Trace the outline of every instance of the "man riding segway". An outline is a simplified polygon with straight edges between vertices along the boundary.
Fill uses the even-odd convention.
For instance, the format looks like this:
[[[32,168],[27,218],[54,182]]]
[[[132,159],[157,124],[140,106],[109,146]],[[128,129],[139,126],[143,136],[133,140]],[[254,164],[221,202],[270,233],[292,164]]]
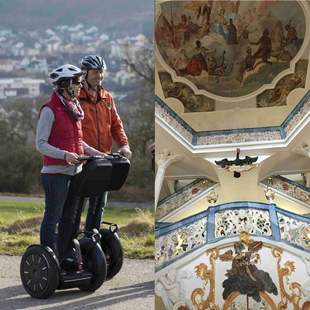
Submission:
[[[82,122],[83,134],[83,138],[87,144],[103,153],[109,154],[112,150],[112,142],[114,141],[118,147],[118,152],[123,156],[130,158],[132,154],[128,143],[128,139],[124,130],[122,122],[117,112],[113,97],[110,92],[103,88],[101,84],[103,80],[106,69],[106,64],[103,58],[97,55],[87,55],[81,59],[81,69],[85,75],[83,86],[79,95],[79,100],[84,111],[85,116]],[[123,253],[116,233],[112,233],[106,229],[102,229],[100,232],[102,236],[102,240],[101,245],[107,256],[108,264],[108,272],[107,279],[112,278],[120,269],[122,265]],[[90,231],[95,228],[99,230],[104,207],[106,206],[108,192],[104,192],[102,195],[90,197],[89,202],[89,207],[85,227],[85,231]]]

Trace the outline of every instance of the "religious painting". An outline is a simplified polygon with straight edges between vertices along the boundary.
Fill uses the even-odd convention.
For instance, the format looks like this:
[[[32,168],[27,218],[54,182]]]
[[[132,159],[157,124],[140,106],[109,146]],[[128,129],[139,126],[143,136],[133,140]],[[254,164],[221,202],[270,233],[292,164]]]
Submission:
[[[234,250],[229,250],[220,256],[221,261],[232,261],[231,268],[227,270],[225,275],[227,277],[222,284],[224,290],[222,295],[224,300],[228,300],[232,295],[245,295],[247,299],[245,303],[249,304],[251,298],[257,303],[262,302],[262,296],[266,293],[278,295],[278,289],[268,272],[258,269],[256,265],[260,259],[259,251],[263,246],[263,242],[250,239],[248,234],[243,231],[240,235],[240,242],[234,243]]]
[[[274,281],[268,272],[257,268],[257,265],[260,260],[260,254],[258,253],[263,247],[263,242],[253,240],[247,231],[240,232],[240,241],[234,243],[233,248],[226,251],[220,255],[218,248],[210,252],[210,266],[204,263],[201,263],[195,267],[196,276],[204,282],[204,286],[209,288],[209,294],[208,295],[202,287],[196,288],[192,291],[191,298],[192,303],[195,308],[203,310],[211,309],[218,310],[225,310],[240,309],[244,310],[255,309],[268,309],[275,310],[276,306],[271,296],[278,296],[278,289]],[[224,302],[222,307],[216,304],[215,299],[216,288],[215,279],[215,263],[218,259],[223,262],[231,262],[231,268],[227,270],[225,274],[226,278],[222,284],[223,289],[222,294]]]
[[[295,73],[287,75],[281,79],[279,81],[276,85],[274,89],[264,91],[263,93],[257,96],[257,107],[264,107],[279,106],[286,105],[286,101],[287,97],[292,90],[298,88],[304,88],[305,86],[306,77],[308,64],[308,60],[303,59],[298,61],[295,68]]]
[[[157,277],[156,284],[156,294],[161,297],[166,309],[185,310],[189,309],[202,310],[269,310],[292,309],[309,310],[309,290],[308,267],[303,257],[293,251],[280,248],[277,243],[260,241],[244,230],[239,234],[239,240],[228,240],[227,243],[201,249],[199,255],[193,254],[191,261],[188,256],[184,261],[178,260],[177,266],[173,264]]]
[[[303,11],[302,2],[265,0],[261,1],[169,1],[161,3],[155,26],[155,36],[157,48],[161,59],[168,71],[180,79],[188,81],[193,89],[204,90],[211,94],[223,97],[238,97],[248,95],[269,84],[284,70],[291,68],[292,72],[295,64],[301,57],[306,29],[305,15]]]
[[[173,82],[169,73],[165,72],[159,72],[159,76],[163,91],[166,98],[171,97],[176,98],[181,101],[184,107],[184,113],[193,112],[207,112],[215,110],[215,101],[206,97],[202,95],[195,95],[193,91],[190,87],[185,84],[177,82],[175,83]]]

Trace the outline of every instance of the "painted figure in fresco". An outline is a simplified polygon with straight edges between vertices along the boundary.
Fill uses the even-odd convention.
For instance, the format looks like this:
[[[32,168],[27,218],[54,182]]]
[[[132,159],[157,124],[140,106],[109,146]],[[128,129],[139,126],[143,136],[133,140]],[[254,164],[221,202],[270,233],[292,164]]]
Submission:
[[[184,21],[184,23],[182,26],[181,30],[184,31],[184,36],[183,45],[190,41],[192,33],[193,34],[197,34],[199,30],[201,27],[194,23],[193,22],[190,15],[188,16],[187,16],[183,14],[182,17]]]
[[[187,17],[185,14],[182,14],[181,17],[181,21],[177,25],[173,25],[173,20],[171,21],[173,28],[173,42],[174,48],[179,48],[186,43],[189,39],[189,34],[187,30],[188,26],[188,22]]]
[[[190,15],[188,17],[188,24],[187,29],[190,35],[192,34],[196,34],[198,33],[200,28],[202,27],[198,25],[193,22]]]
[[[160,296],[162,299],[166,309],[185,309],[189,310],[184,299],[185,297],[184,286],[184,282],[186,283],[191,276],[191,273],[187,271],[179,272],[175,269],[173,269],[160,276],[156,283],[155,288],[156,294]],[[181,305],[177,308],[176,305]]]
[[[307,301],[303,304],[302,309],[303,310],[310,310],[310,301]]]
[[[274,90],[269,90],[267,94],[268,94],[265,98],[265,103],[264,101],[259,103],[260,108],[261,107],[266,106],[274,106],[285,105],[286,103],[286,99],[289,93],[294,89],[300,87],[304,87],[305,77],[303,73],[301,72],[296,72],[296,73],[285,77],[278,82]],[[294,191],[296,192],[299,190],[297,189]],[[306,198],[309,199],[309,197]]]
[[[271,91],[271,95],[268,101],[270,104],[271,102],[274,103],[280,101],[280,100],[282,97],[282,91],[281,87],[279,87],[275,88],[275,89]]]
[[[224,76],[230,73],[233,68],[233,63],[228,62],[226,58],[226,50],[223,50],[223,51],[219,57],[220,58],[216,58],[215,53],[210,53],[207,59],[207,63],[209,75],[213,75],[218,77],[223,76]],[[219,78],[215,81],[219,82]]]
[[[186,70],[186,67],[189,62],[189,61],[185,53],[185,50],[183,49],[181,49],[179,55],[176,59],[172,66],[177,72],[183,71]]]
[[[196,43],[195,52],[190,61],[184,70],[179,71],[184,74],[188,74],[194,76],[199,76],[202,72],[203,70],[207,71],[208,69],[207,64],[205,60],[205,54],[209,51],[201,45],[201,41],[197,40]]]
[[[246,56],[242,63],[241,64],[239,71],[239,75],[238,79],[241,83],[243,80],[245,72],[254,70],[254,66],[256,61],[256,59],[253,54],[252,56],[252,51],[251,47],[248,47],[246,51]]]
[[[286,41],[284,34],[283,25],[281,21],[277,21],[273,30],[272,31],[271,35],[272,41],[272,46],[273,54],[278,52],[282,50],[285,45],[285,41]]]
[[[252,45],[259,45],[259,47],[254,56],[256,59],[260,59],[261,58],[263,63],[273,64],[267,59],[269,59],[271,54],[272,48],[272,43],[269,35],[269,31],[268,29],[264,29],[263,33],[259,40],[256,42],[251,42]]]
[[[213,1],[208,1],[207,3],[202,5],[198,7],[197,12],[196,18],[199,22],[200,17],[202,17],[202,21],[201,24],[210,24],[210,19],[213,3]]]
[[[245,70],[248,71],[252,70],[254,69],[255,61],[256,60],[254,55],[252,55],[252,51],[251,47],[248,47],[246,53],[247,53],[244,61],[245,66]]]
[[[171,79],[170,75],[165,72],[160,72],[159,75],[165,97],[173,97],[179,99],[183,104],[184,108],[184,112],[197,112],[214,111],[214,105],[213,101],[209,100],[203,96],[198,95],[198,96],[194,94],[192,90],[186,85],[179,83],[173,83]],[[179,181],[175,181],[174,187],[176,192],[179,187]],[[196,191],[199,192],[199,188],[193,188],[191,194],[191,195],[195,195]]]
[[[160,82],[161,80],[162,87],[165,97],[169,97],[169,93],[175,86],[171,79],[170,75],[164,72],[159,72]]]
[[[236,20],[237,19],[240,5],[240,1],[229,1],[230,5],[230,11],[229,16],[232,20]]]
[[[190,40],[190,31],[188,23],[188,17],[184,14],[182,14],[181,17],[181,22],[178,26],[178,31],[183,32],[183,45]]]
[[[228,32],[227,37],[227,43],[231,45],[236,44],[238,44],[237,39],[237,29],[233,22],[232,18],[230,18],[229,21],[229,25],[227,27]]]
[[[158,20],[156,24],[155,32],[156,40],[160,46],[167,47],[173,48],[174,47],[173,36],[173,32],[174,32],[173,28],[170,24],[166,17],[161,15]]]
[[[249,24],[242,21],[241,21],[237,27],[239,35],[238,36],[237,40],[239,44],[239,48],[240,46],[241,48],[250,44],[250,42],[249,38],[250,34],[256,32],[257,30],[257,28],[255,28],[251,27],[252,29],[250,30],[250,26]]]
[[[228,251],[222,255],[223,260],[230,260],[232,257],[232,264],[231,269],[227,270],[226,275],[228,278],[223,281],[223,298],[225,301],[232,292],[237,291],[244,295],[251,297],[257,302],[261,302],[260,292],[267,292],[278,296],[278,291],[276,286],[268,273],[257,268],[256,265],[260,258],[259,254],[257,252],[262,248],[263,244],[261,241],[256,241],[249,239],[249,236],[245,233],[243,237],[241,232],[240,236],[241,242],[236,242],[234,245],[235,256],[233,256],[232,251]],[[247,246],[247,250],[245,250],[245,243]]]
[[[179,283],[177,283],[177,274],[176,270],[172,270],[167,273],[161,276],[159,280],[156,284],[156,292],[162,299],[165,305],[168,309],[172,309],[174,304],[179,300],[180,296],[180,290]]]
[[[285,27],[286,32],[287,30],[286,37],[286,44],[285,49],[290,55],[292,59],[295,55],[296,55],[302,44],[303,40],[303,39],[298,38],[297,30],[296,29],[291,23],[291,20]]]
[[[297,33],[296,29],[292,26],[291,21],[289,23],[285,25],[285,30],[287,31],[286,38],[286,45],[292,44],[297,45],[298,39]]]
[[[220,9],[218,12],[214,22],[212,26],[214,32],[218,34],[224,36],[222,37],[226,38],[226,33],[225,28],[227,24],[227,22],[225,18],[225,9]]]
[[[169,92],[169,96],[177,98],[184,103],[187,99],[190,94],[190,89],[187,87],[188,86],[183,84],[177,83],[176,87]]]
[[[256,7],[252,7],[254,8],[250,8],[245,12],[244,17],[247,23],[249,24],[257,22],[258,18],[259,20],[259,15],[258,17]]]

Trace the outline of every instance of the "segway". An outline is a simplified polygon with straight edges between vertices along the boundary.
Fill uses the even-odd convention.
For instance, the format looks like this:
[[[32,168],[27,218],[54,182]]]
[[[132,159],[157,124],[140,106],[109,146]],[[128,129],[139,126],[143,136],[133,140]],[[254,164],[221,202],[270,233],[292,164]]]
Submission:
[[[101,236],[101,247],[104,252],[106,256],[107,264],[107,276],[106,280],[112,279],[121,269],[123,262],[123,250],[117,233],[119,228],[117,224],[112,223],[104,221],[101,221],[101,223],[108,226],[108,228],[98,228]],[[107,157],[112,164],[112,174],[111,183],[109,187],[109,191],[113,191],[118,190],[122,187],[122,179],[128,175],[129,166],[129,162],[127,158],[122,156],[118,153],[113,153]],[[90,227],[96,226],[94,224],[101,215],[101,210],[102,200],[98,196],[95,202],[91,209],[88,210],[86,222],[90,222],[94,225]]]
[[[112,276],[120,270],[123,257],[120,242],[116,243],[117,224],[107,223],[111,226],[107,229],[79,232],[80,220],[85,198],[92,196],[100,195],[103,191],[118,190],[124,183],[128,175],[130,164],[128,160],[118,154],[112,154],[111,156],[103,158],[82,156],[80,160],[86,162],[81,173],[73,177],[70,186],[67,199],[65,204],[62,218],[59,224],[58,243],[58,256],[48,247],[40,245],[30,245],[21,259],[20,272],[22,283],[25,289],[34,298],[47,298],[53,294],[56,289],[64,289],[77,287],[84,291],[94,291],[100,287],[107,278],[107,275]],[[114,239],[112,250],[110,239]],[[109,266],[107,262],[105,252],[109,258]],[[77,238],[81,234],[82,238]],[[114,256],[119,254],[121,257]]]

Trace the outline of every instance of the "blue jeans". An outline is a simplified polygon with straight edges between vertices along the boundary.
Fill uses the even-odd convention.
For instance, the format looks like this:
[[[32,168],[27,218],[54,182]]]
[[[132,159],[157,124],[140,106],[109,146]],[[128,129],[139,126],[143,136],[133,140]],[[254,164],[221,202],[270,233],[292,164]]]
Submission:
[[[88,231],[92,231],[93,227],[99,230],[105,206],[106,206],[107,202],[107,200],[108,192],[103,192],[103,193],[97,196],[93,196],[89,198],[89,207],[86,220],[85,226],[85,230]]]
[[[61,175],[41,174],[42,183],[45,193],[45,210],[43,219],[40,230],[40,240],[41,244],[45,246],[49,246],[52,250],[57,252],[56,245],[56,227],[60,220],[62,215],[63,211],[64,204],[66,200],[71,179],[71,175]]]

